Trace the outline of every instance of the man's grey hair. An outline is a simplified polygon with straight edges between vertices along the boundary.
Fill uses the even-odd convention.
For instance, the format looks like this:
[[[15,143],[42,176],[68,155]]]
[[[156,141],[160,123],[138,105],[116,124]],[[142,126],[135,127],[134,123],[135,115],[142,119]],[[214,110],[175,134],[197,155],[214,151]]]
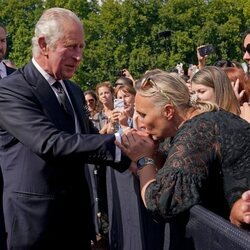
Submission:
[[[66,9],[60,8],[53,8],[46,10],[40,18],[35,27],[35,33],[33,38],[32,39],[32,52],[33,56],[38,56],[40,53],[40,48],[38,42],[38,38],[42,36],[44,36],[47,44],[50,48],[52,48],[56,45],[57,41],[63,38],[64,36],[64,23],[70,20],[72,21],[72,20],[78,23],[83,27],[83,26],[80,19],[71,11]]]

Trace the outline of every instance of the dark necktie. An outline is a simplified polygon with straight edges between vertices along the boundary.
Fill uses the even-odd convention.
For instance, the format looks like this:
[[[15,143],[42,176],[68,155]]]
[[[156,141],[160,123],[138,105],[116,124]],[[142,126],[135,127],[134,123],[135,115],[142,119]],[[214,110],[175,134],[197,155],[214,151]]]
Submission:
[[[73,117],[74,117],[74,115],[72,107],[66,94],[60,82],[56,81],[53,85],[53,86],[55,89],[58,95],[59,101],[65,112],[69,115]]]

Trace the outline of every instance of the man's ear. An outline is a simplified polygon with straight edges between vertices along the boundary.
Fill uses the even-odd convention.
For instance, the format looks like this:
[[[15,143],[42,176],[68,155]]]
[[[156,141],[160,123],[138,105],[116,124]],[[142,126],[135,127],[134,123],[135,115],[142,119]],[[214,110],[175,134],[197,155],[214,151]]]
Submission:
[[[48,54],[48,47],[46,42],[45,37],[39,37],[38,39],[38,43],[43,55],[47,56]]]
[[[166,104],[164,107],[163,114],[166,118],[167,120],[171,120],[173,117],[175,113],[175,110],[172,104]]]

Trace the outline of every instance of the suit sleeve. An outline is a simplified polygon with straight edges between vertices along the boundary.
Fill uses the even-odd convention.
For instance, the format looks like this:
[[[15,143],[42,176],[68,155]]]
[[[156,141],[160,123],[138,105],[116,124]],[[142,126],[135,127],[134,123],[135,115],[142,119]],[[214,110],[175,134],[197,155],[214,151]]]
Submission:
[[[33,94],[30,86],[25,86],[25,82],[17,84],[13,84],[13,78],[11,82],[2,80],[0,91],[0,127],[7,131],[21,143],[32,150],[36,154],[46,160],[52,160],[58,158],[64,158],[68,159],[78,157],[87,163],[95,163],[97,164],[105,162],[112,166],[115,158],[115,143],[114,145],[115,135],[84,134],[71,134],[57,129],[55,125],[48,117],[45,112],[43,107]]]

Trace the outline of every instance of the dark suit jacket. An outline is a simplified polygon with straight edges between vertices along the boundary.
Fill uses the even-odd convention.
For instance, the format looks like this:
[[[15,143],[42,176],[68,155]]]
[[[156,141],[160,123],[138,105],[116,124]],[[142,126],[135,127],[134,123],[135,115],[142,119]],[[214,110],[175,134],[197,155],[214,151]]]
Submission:
[[[99,164],[105,162],[110,165],[114,165],[115,149],[115,135],[107,135],[91,134],[96,132],[83,108],[84,102],[83,93],[79,87],[65,80],[65,84],[78,118],[82,133],[73,133],[71,127],[65,123],[65,115],[52,89],[31,62],[7,78],[2,80],[0,91],[0,127],[10,134],[0,133],[0,164],[2,168],[4,183],[4,197],[3,201],[8,247],[12,249],[39,249],[43,250],[48,249],[88,249],[92,228],[89,194],[84,172],[84,163],[90,163]],[[126,168],[130,162],[126,160]]]

